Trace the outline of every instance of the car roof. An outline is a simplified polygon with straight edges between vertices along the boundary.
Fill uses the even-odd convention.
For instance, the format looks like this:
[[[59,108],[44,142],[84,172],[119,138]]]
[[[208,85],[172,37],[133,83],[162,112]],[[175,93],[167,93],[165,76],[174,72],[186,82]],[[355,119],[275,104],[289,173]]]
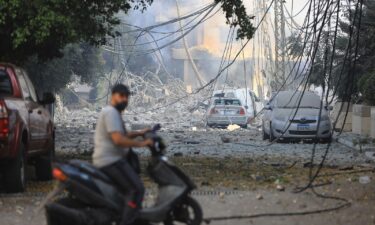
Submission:
[[[319,97],[318,95],[310,91],[305,91],[304,93],[301,91],[280,91],[279,93],[275,93],[275,98],[291,98],[295,96],[299,96],[303,94],[304,97],[313,98]]]

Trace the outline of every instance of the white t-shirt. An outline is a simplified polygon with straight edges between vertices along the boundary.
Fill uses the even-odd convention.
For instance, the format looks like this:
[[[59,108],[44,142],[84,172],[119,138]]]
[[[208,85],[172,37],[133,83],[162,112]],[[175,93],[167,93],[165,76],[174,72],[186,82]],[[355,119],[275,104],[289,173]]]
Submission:
[[[111,137],[111,133],[115,132],[119,132],[125,134],[126,130],[120,113],[117,109],[112,106],[107,106],[102,109],[96,125],[96,129],[94,137],[95,144],[93,156],[93,164],[97,167],[101,168],[111,164],[126,157],[128,150],[122,147],[120,147],[114,144]]]

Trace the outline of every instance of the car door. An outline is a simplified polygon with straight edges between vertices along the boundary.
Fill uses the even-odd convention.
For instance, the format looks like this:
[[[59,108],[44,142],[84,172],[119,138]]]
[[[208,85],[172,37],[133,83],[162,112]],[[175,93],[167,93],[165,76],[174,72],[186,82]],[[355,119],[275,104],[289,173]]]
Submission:
[[[33,151],[41,149],[44,143],[43,135],[42,116],[42,112],[39,105],[35,94],[31,93],[23,71],[19,69],[16,69],[18,79],[22,92],[26,107],[28,112],[29,134],[29,151]]]
[[[27,84],[29,88],[30,94],[32,98],[38,105],[37,109],[37,113],[38,113],[40,118],[37,119],[39,119],[40,137],[42,144],[43,148],[48,146],[50,140],[52,136],[52,130],[53,128],[51,123],[51,117],[49,109],[45,106],[39,103],[37,95],[37,93],[33,84],[25,71],[23,71]]]

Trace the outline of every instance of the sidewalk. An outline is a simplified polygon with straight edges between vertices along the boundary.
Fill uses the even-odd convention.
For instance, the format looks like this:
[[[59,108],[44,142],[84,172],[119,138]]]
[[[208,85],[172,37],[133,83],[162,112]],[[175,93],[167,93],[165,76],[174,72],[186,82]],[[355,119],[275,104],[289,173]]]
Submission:
[[[351,148],[357,150],[361,153],[365,153],[366,157],[370,159],[371,160],[375,161],[375,139],[370,138],[372,137],[367,137],[356,134],[349,132],[343,132],[342,134],[338,136],[334,136],[334,140],[341,144]]]

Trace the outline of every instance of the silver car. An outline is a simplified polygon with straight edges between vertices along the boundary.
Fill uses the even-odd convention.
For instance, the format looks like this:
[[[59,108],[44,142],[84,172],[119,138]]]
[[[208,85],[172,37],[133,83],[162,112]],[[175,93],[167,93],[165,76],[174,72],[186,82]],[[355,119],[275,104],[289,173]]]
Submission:
[[[231,124],[236,124],[244,128],[247,127],[248,120],[248,116],[246,113],[246,109],[242,105],[240,100],[235,98],[213,98],[209,107],[207,111],[207,126],[214,127],[220,127],[227,126]]]
[[[299,91],[281,91],[264,107],[265,111],[262,121],[263,135],[263,140],[268,139],[273,142],[276,138],[285,139],[307,139],[322,140],[328,142],[331,140],[331,132],[332,130],[331,121],[329,117],[329,111],[333,108],[323,105],[319,127],[318,125],[321,103],[320,97],[312,92],[307,92],[303,93]]]

